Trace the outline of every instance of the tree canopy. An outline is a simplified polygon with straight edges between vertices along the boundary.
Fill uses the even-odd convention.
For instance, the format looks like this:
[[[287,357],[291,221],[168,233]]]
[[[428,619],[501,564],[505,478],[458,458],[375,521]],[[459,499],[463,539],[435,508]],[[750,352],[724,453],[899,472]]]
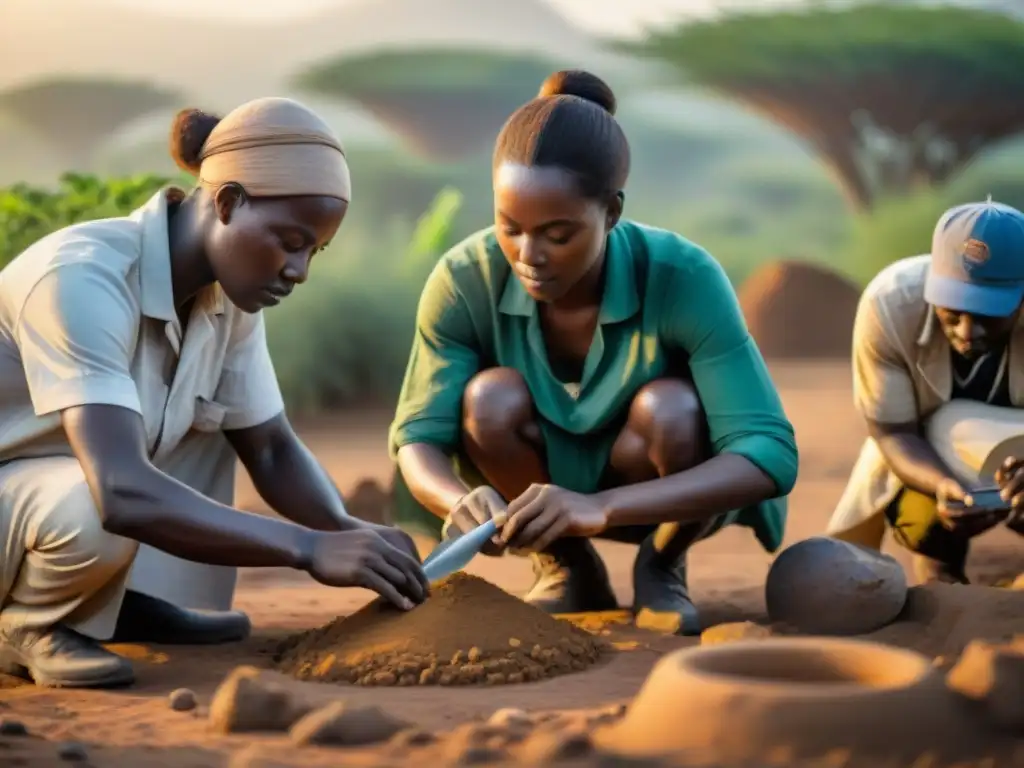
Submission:
[[[690,81],[713,88],[763,113],[807,140],[836,172],[855,204],[867,208],[879,193],[903,192],[917,185],[944,182],[990,144],[1024,130],[1024,102],[1013,98],[1024,63],[1024,24],[999,13],[960,7],[896,5],[877,2],[841,6],[818,4],[800,10],[738,13],[649,33],[641,42],[623,44],[629,51],[667,63]]]
[[[0,111],[9,113],[14,120],[38,134],[63,151],[74,168],[88,162],[97,146],[113,132],[129,121],[155,110],[172,106],[179,100],[174,92],[147,83],[105,79],[61,78],[39,81],[0,92]]]
[[[366,108],[420,154],[443,160],[459,159],[479,150],[496,135],[502,123],[517,106],[533,97],[548,74],[559,67],[536,55],[466,49],[427,48],[376,51],[372,53],[335,59],[313,67],[296,78],[295,86],[307,92],[355,102]]]

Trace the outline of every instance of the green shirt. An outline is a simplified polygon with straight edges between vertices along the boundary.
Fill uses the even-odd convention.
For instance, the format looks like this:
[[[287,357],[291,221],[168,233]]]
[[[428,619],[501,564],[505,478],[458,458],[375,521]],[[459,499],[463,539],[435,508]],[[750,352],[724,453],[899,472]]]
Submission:
[[[687,365],[705,410],[714,454],[731,452],[746,457],[775,481],[780,497],[736,514],[732,522],[751,527],[766,550],[775,551],[783,538],[787,511],[785,498],[796,481],[798,457],[793,431],[763,359],[747,329],[734,290],[720,265],[705,250],[676,234],[623,220],[610,233],[607,244],[605,286],[597,327],[578,388],[556,379],[548,362],[536,305],[511,271],[490,228],[473,235],[444,255],[428,279],[420,300],[414,341],[389,440],[392,456],[405,444],[430,443],[456,454],[460,445],[461,401],[465,386],[478,371],[495,366],[513,367],[524,376],[539,414],[553,483],[580,492],[594,492],[619,428],[639,387],[683,365]]]

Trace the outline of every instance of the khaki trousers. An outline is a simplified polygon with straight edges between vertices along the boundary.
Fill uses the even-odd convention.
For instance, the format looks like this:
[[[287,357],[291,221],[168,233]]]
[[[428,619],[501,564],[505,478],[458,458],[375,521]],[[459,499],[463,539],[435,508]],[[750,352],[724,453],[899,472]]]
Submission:
[[[954,400],[939,408],[925,423],[925,437],[957,479],[967,486],[994,485],[994,473],[1008,456],[1024,457],[1024,409],[1000,407],[969,400]],[[886,527],[885,512],[901,493],[902,485],[889,470],[874,442],[869,438],[854,469],[846,489],[829,525],[828,536],[875,548],[881,548]]]
[[[230,610],[236,579],[236,569],[188,562],[104,530],[79,462],[74,457],[56,456],[13,460],[0,468],[0,629],[43,628],[60,623],[96,640],[108,640],[113,634],[126,588],[191,609]],[[236,456],[221,433],[190,432],[158,468],[215,501],[233,504]]]

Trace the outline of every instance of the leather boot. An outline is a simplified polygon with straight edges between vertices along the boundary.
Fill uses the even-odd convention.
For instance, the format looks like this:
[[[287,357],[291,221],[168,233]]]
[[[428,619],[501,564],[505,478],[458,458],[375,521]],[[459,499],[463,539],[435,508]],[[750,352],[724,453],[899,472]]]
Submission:
[[[930,558],[920,554],[915,554],[913,558],[913,569],[919,584],[941,583],[952,584],[970,584],[962,566],[945,563],[939,560]]]
[[[109,688],[127,686],[134,682],[133,668],[128,660],[103,648],[101,644],[60,625],[44,630],[21,629],[0,631],[0,672],[33,680],[38,686],[58,688]]]
[[[616,610],[619,605],[611,587],[606,568],[600,556],[589,540],[584,538],[564,538],[556,541],[545,551],[531,554],[536,580],[525,601],[549,613],[555,614],[592,612]]]
[[[203,612],[181,608],[163,600],[130,590],[125,595],[114,636],[110,642],[133,643],[151,643],[173,645],[207,645],[241,641],[247,638],[251,631],[251,622],[245,614],[237,611],[213,612]]]
[[[691,636],[701,634],[702,628],[699,613],[688,592],[686,568],[686,549],[680,553],[671,551],[671,544],[660,552],[656,545],[656,533],[652,533],[639,546],[633,569],[634,596],[633,609],[638,627],[668,634]]]

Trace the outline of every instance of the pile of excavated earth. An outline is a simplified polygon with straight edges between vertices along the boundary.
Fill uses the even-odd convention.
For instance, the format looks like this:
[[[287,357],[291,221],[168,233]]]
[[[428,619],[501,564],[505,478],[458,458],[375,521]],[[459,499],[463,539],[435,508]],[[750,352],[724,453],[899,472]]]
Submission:
[[[585,669],[598,660],[606,646],[600,639],[568,622],[551,616],[482,579],[460,572],[434,585],[430,598],[412,610],[403,613],[379,598],[350,616],[342,617],[321,628],[290,637],[280,647],[275,658],[277,669],[301,679],[372,686],[397,685],[497,685],[530,682]]]

